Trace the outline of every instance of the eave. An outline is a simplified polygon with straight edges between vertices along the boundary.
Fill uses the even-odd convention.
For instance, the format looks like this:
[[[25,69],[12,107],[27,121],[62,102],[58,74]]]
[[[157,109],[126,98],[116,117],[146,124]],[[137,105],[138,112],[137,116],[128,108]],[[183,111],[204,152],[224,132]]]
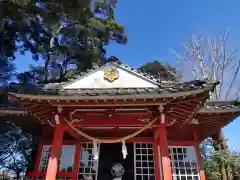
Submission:
[[[240,115],[240,107],[234,106],[230,103],[225,101],[221,103],[217,102],[209,102],[205,103],[209,96],[209,92],[213,90],[216,84],[217,83],[194,86],[190,84],[181,87],[177,86],[160,89],[151,88],[145,89],[126,88],[128,89],[88,89],[74,90],[74,93],[63,91],[59,94],[53,93],[26,94],[14,93],[9,93],[9,99],[20,102],[20,103],[30,115],[35,116],[35,119],[39,119],[41,123],[48,123],[56,112],[58,107],[62,107],[66,111],[71,112],[77,109],[82,112],[75,114],[77,119],[85,118],[85,122],[79,122],[79,125],[92,126],[97,124],[90,119],[99,114],[98,119],[102,120],[98,126],[106,126],[109,124],[103,122],[106,117],[102,116],[101,113],[104,114],[115,111],[122,108],[131,109],[131,113],[123,112],[118,112],[118,116],[113,120],[111,125],[121,126],[121,119],[123,116],[127,119],[143,117],[147,117],[150,118],[157,113],[158,105],[163,104],[165,108],[164,111],[170,127],[175,127],[182,128],[190,125],[193,119],[197,119],[197,124],[193,124],[190,126],[196,126],[199,133],[200,140],[210,136],[218,130],[232,121]],[[138,122],[134,121],[133,126],[144,126],[144,122]],[[148,113],[139,111],[142,109],[146,109]],[[93,109],[99,109],[101,110],[95,112]],[[128,122],[125,126],[132,126]],[[90,111],[94,111],[93,115]]]
[[[198,125],[198,129],[200,136],[201,139],[214,135],[217,131],[218,133],[219,129],[224,127],[233,121],[238,117],[240,116],[240,107],[239,105],[235,105],[235,101],[210,101],[205,104],[205,106],[198,111],[195,118],[196,118],[199,124]]]
[[[11,100],[18,101],[28,112],[37,117],[44,123],[48,122],[56,112],[58,107],[62,107],[66,111],[70,113],[78,109],[83,109],[85,108],[90,109],[95,108],[106,109],[110,111],[123,108],[140,109],[146,109],[151,113],[147,113],[144,117],[149,116],[148,118],[152,118],[153,115],[157,116],[158,110],[158,106],[162,103],[165,107],[165,112],[170,124],[176,121],[171,118],[172,113],[171,112],[174,107],[174,113],[183,114],[180,119],[177,120],[176,123],[183,124],[188,123],[191,119],[192,114],[196,112],[206,100],[209,96],[209,91],[212,90],[213,86],[208,86],[201,89],[183,92],[171,93],[153,93],[143,94],[129,95],[107,96],[108,100],[102,96],[90,96],[86,97],[72,96],[59,96],[36,95],[22,94],[10,93],[9,96]],[[134,115],[134,111],[128,111],[129,113],[124,112],[125,113],[124,116],[135,116],[135,118],[139,118],[136,116],[143,116],[138,110]],[[85,114],[85,117],[78,116],[77,118],[90,118],[89,111],[88,113],[84,112],[79,114]],[[118,116],[121,116],[122,112],[117,112]],[[97,111],[94,115],[98,115]]]

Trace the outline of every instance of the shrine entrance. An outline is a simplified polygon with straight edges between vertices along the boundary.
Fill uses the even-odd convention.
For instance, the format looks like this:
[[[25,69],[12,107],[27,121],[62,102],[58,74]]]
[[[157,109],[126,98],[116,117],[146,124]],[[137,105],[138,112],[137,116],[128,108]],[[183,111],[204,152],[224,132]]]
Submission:
[[[128,154],[125,160],[123,157],[122,152],[122,144],[120,143],[114,143],[112,144],[101,144],[100,147],[99,163],[98,170],[98,180],[113,180],[114,178],[111,172],[111,168],[118,163],[122,165],[124,169],[124,175],[122,176],[122,180],[134,180],[134,147],[133,149],[134,144],[132,143],[127,143],[126,145]]]

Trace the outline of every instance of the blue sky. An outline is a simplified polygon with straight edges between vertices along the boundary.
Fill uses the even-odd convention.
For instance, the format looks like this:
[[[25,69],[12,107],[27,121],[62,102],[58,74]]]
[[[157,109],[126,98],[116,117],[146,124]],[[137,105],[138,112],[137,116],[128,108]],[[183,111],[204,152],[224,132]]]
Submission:
[[[128,64],[131,66],[136,67],[148,61],[154,60],[158,60],[177,66],[174,56],[170,51],[171,48],[180,49],[180,45],[188,39],[192,33],[202,35],[219,35],[227,29],[230,29],[231,40],[240,50],[240,14],[239,10],[240,4],[240,0],[233,0],[229,1],[221,0],[164,0],[151,0],[147,1],[139,0],[119,0],[115,14],[118,22],[125,26],[126,33],[128,37],[128,41],[127,45],[121,45],[113,44],[108,47],[108,56],[113,55],[119,58],[123,62]],[[240,124],[240,118],[223,129],[227,137],[230,148],[235,148],[240,150],[240,136],[239,132]],[[16,64],[19,71],[26,70],[29,66],[29,64],[36,64],[27,53],[25,56],[16,55],[18,59]]]

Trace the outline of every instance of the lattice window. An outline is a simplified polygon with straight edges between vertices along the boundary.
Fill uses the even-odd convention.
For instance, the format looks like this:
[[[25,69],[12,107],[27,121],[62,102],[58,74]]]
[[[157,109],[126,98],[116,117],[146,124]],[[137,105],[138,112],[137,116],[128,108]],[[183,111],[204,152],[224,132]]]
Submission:
[[[135,180],[155,180],[155,172],[154,159],[154,155],[153,144],[151,143],[135,143],[134,146],[135,165]]]
[[[65,172],[72,172],[74,160],[75,150],[75,146],[63,145],[61,149],[61,152],[59,160],[59,164],[58,171]],[[39,172],[45,172],[47,171],[48,161],[50,153],[50,149],[51,147],[50,145],[47,145],[43,146],[41,158],[39,166]]]
[[[72,145],[66,145],[62,146],[60,158],[59,171],[62,172],[72,172],[74,163],[74,159],[76,146]]]
[[[173,180],[200,180],[199,175],[198,167],[197,162],[197,158],[196,153],[194,147],[178,147],[170,146],[169,149],[169,153],[171,161],[171,164],[173,176]]]
[[[49,155],[50,151],[50,147],[52,146],[43,146],[41,157],[40,163],[39,166],[39,172],[46,172],[48,164]]]
[[[93,180],[97,180],[98,168],[99,161],[97,160],[93,160],[93,153],[92,155],[93,147],[93,143],[81,143],[81,150],[80,161],[79,166],[78,179],[82,179],[84,175],[85,176],[92,176]],[[98,144],[98,148],[100,148],[100,144]]]

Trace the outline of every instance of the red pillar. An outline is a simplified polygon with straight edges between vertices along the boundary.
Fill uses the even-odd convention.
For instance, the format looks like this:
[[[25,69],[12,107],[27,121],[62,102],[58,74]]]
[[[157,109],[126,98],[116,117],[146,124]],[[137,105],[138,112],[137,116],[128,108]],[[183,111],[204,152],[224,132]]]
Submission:
[[[159,144],[155,139],[154,144],[154,155],[155,169],[155,174],[156,178],[154,179],[158,180],[161,180],[160,173],[160,164],[159,159],[158,148],[158,144]]]
[[[205,174],[204,171],[204,163],[202,158],[201,153],[199,146],[199,141],[198,136],[197,129],[193,127],[193,136],[195,143],[195,149],[198,161],[199,170],[200,178],[202,180],[206,180]]]
[[[161,124],[159,128],[159,137],[158,135],[160,146],[160,151],[162,162],[163,176],[163,180],[172,180],[172,172],[170,160],[169,155],[168,145],[167,134],[167,130],[165,124]]]
[[[62,143],[64,131],[61,125],[56,125],[53,139],[51,149],[50,155],[48,163],[47,171],[46,176],[46,180],[56,180],[57,172],[58,168],[59,158],[60,156]]]

